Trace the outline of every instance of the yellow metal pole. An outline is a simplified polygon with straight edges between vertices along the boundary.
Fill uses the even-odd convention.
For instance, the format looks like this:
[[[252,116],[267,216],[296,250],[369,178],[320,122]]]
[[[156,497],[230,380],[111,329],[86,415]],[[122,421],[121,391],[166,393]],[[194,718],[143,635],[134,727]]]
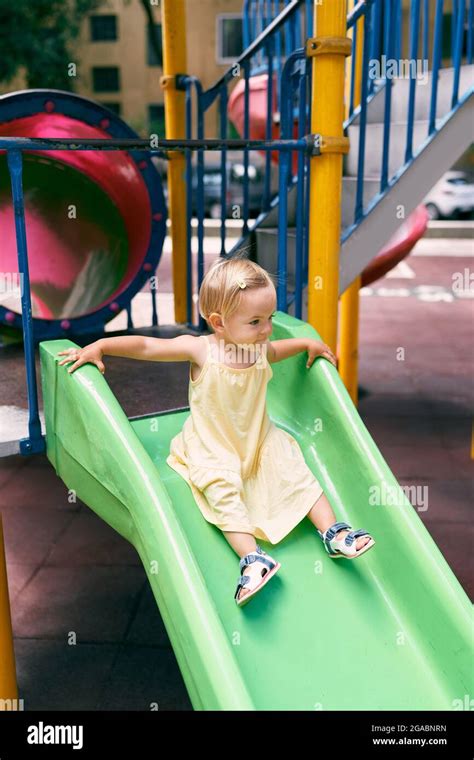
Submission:
[[[338,365],[338,371],[354,404],[357,406],[358,400],[358,360],[359,356],[358,345],[359,315],[359,306],[361,279],[360,274],[340,297],[340,331]]]
[[[163,44],[163,76],[160,82],[164,90],[166,139],[176,139],[185,138],[185,93],[175,89],[175,75],[187,73],[186,40],[186,21],[185,0],[162,0],[161,13]],[[187,277],[186,254],[187,234],[185,221],[186,212],[185,157],[183,153],[171,152],[168,167],[168,194],[171,225],[172,253],[172,266],[175,312],[175,322],[180,323],[186,322],[186,287]]]
[[[361,278],[359,274],[342,295],[340,301],[340,330],[338,371],[354,404],[358,404],[358,362],[359,354],[358,350],[359,334],[359,306]],[[355,53],[356,57],[354,69],[354,107],[359,105],[361,96],[362,66],[364,31],[363,17],[357,21],[357,47]],[[349,115],[350,97],[350,67],[346,79],[346,119]],[[352,27],[348,32],[352,36],[353,31]],[[348,64],[352,63],[349,58]]]
[[[17,700],[18,696],[17,688],[15,664],[12,629],[9,598],[4,544],[2,522],[0,514],[0,700],[4,700],[0,703],[0,711],[5,700]]]
[[[335,353],[337,338],[338,296],[342,178],[342,153],[344,149],[343,127],[344,107],[344,56],[348,54],[346,32],[346,0],[333,0],[321,3],[314,1],[314,23],[315,37],[308,41],[307,54],[312,56],[312,107],[311,132],[324,136],[320,155],[310,158],[310,199],[309,232],[308,293],[308,320],[318,331],[323,339]]]

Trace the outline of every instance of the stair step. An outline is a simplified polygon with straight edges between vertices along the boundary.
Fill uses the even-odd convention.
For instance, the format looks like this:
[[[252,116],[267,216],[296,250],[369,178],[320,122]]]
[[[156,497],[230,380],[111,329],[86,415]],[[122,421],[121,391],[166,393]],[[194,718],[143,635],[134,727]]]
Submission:
[[[277,273],[278,241],[278,228],[261,228],[256,230],[257,250],[256,258],[258,264],[276,277]],[[287,233],[287,285],[290,290],[295,289],[295,263],[296,241],[296,228],[288,228]]]
[[[353,223],[355,205],[356,183],[355,177],[343,177],[342,196],[342,228],[349,226]],[[364,177],[363,197],[365,206],[371,200],[378,191],[380,187],[380,179],[372,177]],[[288,227],[296,227],[296,187],[292,187],[288,193]],[[272,210],[260,225],[258,229],[271,229],[278,226],[278,206]]]
[[[382,165],[384,130],[384,123],[371,123],[366,126],[366,143],[364,167],[364,174],[368,177],[380,178]],[[397,123],[391,122],[390,129],[389,158],[388,174],[390,178],[404,165],[407,135],[407,123]],[[349,128],[348,133],[350,144],[350,152],[344,156],[344,174],[356,178],[358,170],[359,140],[360,127],[356,125]],[[413,139],[412,146],[414,154],[417,150],[428,137],[429,121],[415,121],[413,127]],[[435,123],[437,129],[441,125],[442,119],[437,119]]]
[[[392,80],[391,111],[391,121],[406,123],[408,119],[408,111],[410,79],[397,77]],[[451,103],[454,75],[453,67],[441,68],[438,73],[437,102],[436,117],[441,118],[451,110]],[[416,121],[429,120],[432,83],[432,71],[428,71],[427,81],[417,80],[415,90],[415,112],[414,117]],[[381,88],[368,104],[367,113],[367,123],[384,123],[385,88]],[[458,93],[460,97],[474,86],[474,64],[465,64],[460,67],[460,79]],[[354,120],[353,125],[360,124],[360,114]]]
[[[402,223],[398,214],[402,205],[405,220],[426,195],[443,173],[448,170],[470,144],[474,117],[474,95],[456,111],[445,125],[400,176],[389,192],[363,220],[342,245],[340,257],[339,280],[339,293],[343,292],[354,279],[379,252],[400,227]],[[278,229],[276,224],[272,227],[256,229],[256,260],[271,273],[276,274],[278,251]],[[288,287],[290,291],[295,288],[295,254],[296,232],[295,227],[288,229],[287,251]],[[343,215],[349,204],[348,192],[355,193],[356,179],[345,177],[343,185]],[[364,191],[372,196],[380,180],[365,178]],[[343,227],[353,220],[345,216]],[[352,215],[354,207],[353,201],[350,205]]]

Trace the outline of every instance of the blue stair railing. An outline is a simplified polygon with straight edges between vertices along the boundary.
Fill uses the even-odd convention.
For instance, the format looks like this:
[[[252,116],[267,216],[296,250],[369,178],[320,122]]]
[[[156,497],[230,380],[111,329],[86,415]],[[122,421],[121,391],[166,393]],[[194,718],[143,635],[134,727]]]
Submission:
[[[472,94],[473,87],[459,99],[460,70],[462,62],[472,65],[472,43],[474,32],[472,24],[466,23],[473,18],[474,1],[458,0],[453,5],[453,22],[451,28],[457,32],[451,36],[451,60],[454,70],[451,109],[444,117],[442,123],[436,126],[436,116],[438,85],[438,74],[441,67],[442,37],[447,17],[444,13],[444,0],[436,0],[433,40],[431,55],[428,44],[429,12],[429,2],[423,2],[423,16],[421,12],[421,0],[411,0],[409,11],[409,28],[408,61],[418,63],[420,22],[422,25],[422,57],[431,73],[430,107],[428,128],[425,140],[413,153],[413,137],[417,76],[410,76],[408,95],[408,112],[404,163],[389,177],[389,157],[391,128],[392,76],[385,75],[379,85],[385,88],[383,132],[383,147],[380,182],[380,191],[369,200],[365,209],[363,205],[364,169],[367,124],[367,108],[375,90],[369,71],[369,51],[373,37],[372,20],[383,14],[383,35],[386,60],[400,61],[402,54],[402,39],[400,19],[400,0],[388,0],[382,5],[381,0],[367,0],[355,8],[348,17],[348,28],[354,27],[359,17],[364,16],[364,41],[362,71],[362,89],[360,105],[354,110],[352,97],[349,116],[344,125],[346,130],[355,118],[359,118],[359,136],[356,193],[353,224],[343,231],[342,240],[346,240],[393,186],[410,165],[444,125]],[[353,49],[353,61],[355,60],[358,42],[355,38]],[[393,28],[401,31],[394,35]]]
[[[386,194],[429,142],[469,96],[469,92],[459,99],[460,66],[464,63],[472,63],[474,0],[454,0],[451,15],[446,11],[444,0],[435,0],[436,6],[426,0],[411,0],[407,13],[408,35],[404,35],[404,20],[401,0],[360,0],[348,11],[347,28],[353,30],[353,46],[349,78],[350,103],[344,131],[357,119],[359,123],[358,161],[353,223],[342,231],[342,241],[346,240]],[[220,137],[225,137],[230,129],[227,108],[230,88],[235,81],[237,69],[244,81],[243,138],[248,139],[252,131],[251,93],[249,83],[252,76],[267,74],[265,138],[271,140],[276,114],[280,119],[279,139],[291,139],[296,128],[299,140],[310,133],[311,107],[311,66],[306,63],[305,44],[312,31],[314,3],[309,0],[297,0],[287,3],[264,0],[245,0],[243,7],[243,25],[244,53],[208,91],[198,90],[195,78],[184,78],[188,97],[195,91],[198,125],[191,125],[191,106],[188,110],[187,135],[202,133],[204,115],[218,101]],[[220,256],[232,256],[244,250],[253,257],[252,233],[261,226],[272,209],[278,206],[278,254],[275,275],[278,281],[278,309],[286,311],[294,301],[296,317],[302,316],[302,292],[307,282],[308,246],[307,225],[309,202],[308,174],[310,153],[301,146],[296,155],[280,149],[276,142],[273,150],[279,154],[278,169],[272,163],[271,152],[265,155],[264,186],[259,214],[252,220],[249,214],[249,148],[243,148],[243,177],[242,236],[233,246],[229,246],[226,227],[227,153],[223,150],[221,156],[221,201]],[[413,146],[417,77],[411,75],[408,93],[405,162],[391,173],[389,166],[392,101],[392,76],[386,65],[389,60],[401,61],[406,57],[416,65],[419,61],[420,51],[423,63],[432,73],[429,124],[425,142],[414,151]],[[382,155],[379,191],[364,203],[364,176],[367,128],[367,107],[380,90],[385,90]],[[288,294],[286,250],[288,208],[287,194],[290,187],[296,188],[296,242],[295,289]],[[454,68],[451,109],[440,125],[436,126],[438,73],[443,63]],[[198,250],[196,283],[199,290],[204,272],[203,203],[197,209]],[[355,63],[360,43],[357,33],[359,19],[363,26],[362,75],[360,104],[354,108]],[[204,156],[197,157],[198,173],[198,195],[203,196]],[[442,59],[442,46],[451,16],[450,55]],[[278,193],[272,197],[272,178],[278,173]],[[188,238],[191,239],[190,202],[188,208]],[[188,319],[192,313],[192,296],[189,290]],[[374,61],[378,66],[380,76],[373,76]],[[197,328],[205,329],[204,321],[200,317]],[[190,243],[188,265],[191,270]]]
[[[229,120],[227,110],[230,85],[236,82],[236,71],[241,73],[245,84],[244,97],[243,138],[248,141],[251,133],[250,88],[250,78],[260,71],[263,64],[268,77],[265,140],[272,140],[274,119],[273,96],[275,92],[278,109],[287,97],[286,80],[282,98],[281,83],[286,60],[294,60],[288,54],[293,43],[311,30],[311,13],[306,13],[313,5],[305,0],[293,0],[280,11],[280,3],[245,2],[243,19],[244,39],[250,44],[238,59],[212,87],[204,92],[196,77],[187,76],[182,78],[182,85],[186,92],[186,138],[202,136],[205,115],[213,106],[218,108],[220,138],[226,138],[229,132]],[[190,284],[193,271],[191,249],[192,227],[191,222],[193,206],[196,205],[197,227],[197,273],[196,282],[198,291],[204,276],[204,181],[205,167],[203,150],[197,150],[196,162],[197,189],[192,181],[193,170],[191,152],[187,150],[187,219],[188,239],[187,260],[188,284]],[[280,141],[276,140],[272,144],[272,151],[266,151],[261,211],[255,223],[251,224],[249,202],[250,191],[249,180],[250,151],[247,146],[242,149],[242,243],[276,203],[272,197],[271,182],[272,176],[271,153],[278,153],[280,160],[283,155],[290,155]],[[228,256],[226,230],[227,190],[227,148],[221,150],[221,221],[220,230],[221,256]],[[295,150],[304,156],[310,149],[303,136],[308,134],[307,126],[309,114],[302,112],[303,118],[295,143]],[[193,296],[189,286],[187,305],[188,325],[204,330],[206,326],[201,316],[197,325],[192,324]],[[280,139],[285,134],[290,140],[293,136],[291,130],[280,129]],[[192,103],[195,99],[195,123],[192,122],[193,111]],[[298,48],[299,57],[304,57],[304,48]],[[193,203],[195,192],[197,196],[197,204]],[[306,178],[302,172],[301,183]]]

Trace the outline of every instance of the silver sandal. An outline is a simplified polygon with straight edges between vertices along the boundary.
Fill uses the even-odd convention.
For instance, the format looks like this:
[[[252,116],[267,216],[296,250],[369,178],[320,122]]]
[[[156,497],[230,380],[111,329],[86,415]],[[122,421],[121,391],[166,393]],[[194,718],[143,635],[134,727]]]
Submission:
[[[235,593],[234,598],[238,606],[244,606],[271,578],[282,565],[263,551],[257,544],[256,551],[248,554],[241,559],[239,564],[241,573]],[[243,569],[257,562],[261,562],[264,566],[262,569],[261,577],[259,580],[257,575],[243,575]],[[250,589],[248,593],[240,599],[239,594],[243,588]]]
[[[362,529],[352,530],[350,525],[344,522],[336,522],[323,533],[318,530],[319,534],[330,557],[335,558],[339,558],[344,557],[348,559],[353,559],[358,557],[363,554],[375,545],[375,542],[368,532]],[[356,549],[356,538],[365,535],[370,536],[370,540],[359,550]],[[339,540],[335,538],[336,534],[343,530],[348,530],[350,531],[344,538]]]

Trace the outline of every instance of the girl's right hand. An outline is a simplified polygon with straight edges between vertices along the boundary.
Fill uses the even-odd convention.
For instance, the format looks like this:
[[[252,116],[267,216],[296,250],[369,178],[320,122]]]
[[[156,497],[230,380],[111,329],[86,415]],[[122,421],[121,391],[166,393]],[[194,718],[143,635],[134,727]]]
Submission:
[[[72,366],[68,368],[68,372],[71,373],[81,366],[87,363],[94,363],[103,375],[105,372],[105,367],[102,361],[103,351],[95,344],[91,344],[82,348],[72,348],[64,351],[58,352],[57,356],[66,355],[67,357],[59,362],[60,366],[68,363],[72,361],[75,363]]]

